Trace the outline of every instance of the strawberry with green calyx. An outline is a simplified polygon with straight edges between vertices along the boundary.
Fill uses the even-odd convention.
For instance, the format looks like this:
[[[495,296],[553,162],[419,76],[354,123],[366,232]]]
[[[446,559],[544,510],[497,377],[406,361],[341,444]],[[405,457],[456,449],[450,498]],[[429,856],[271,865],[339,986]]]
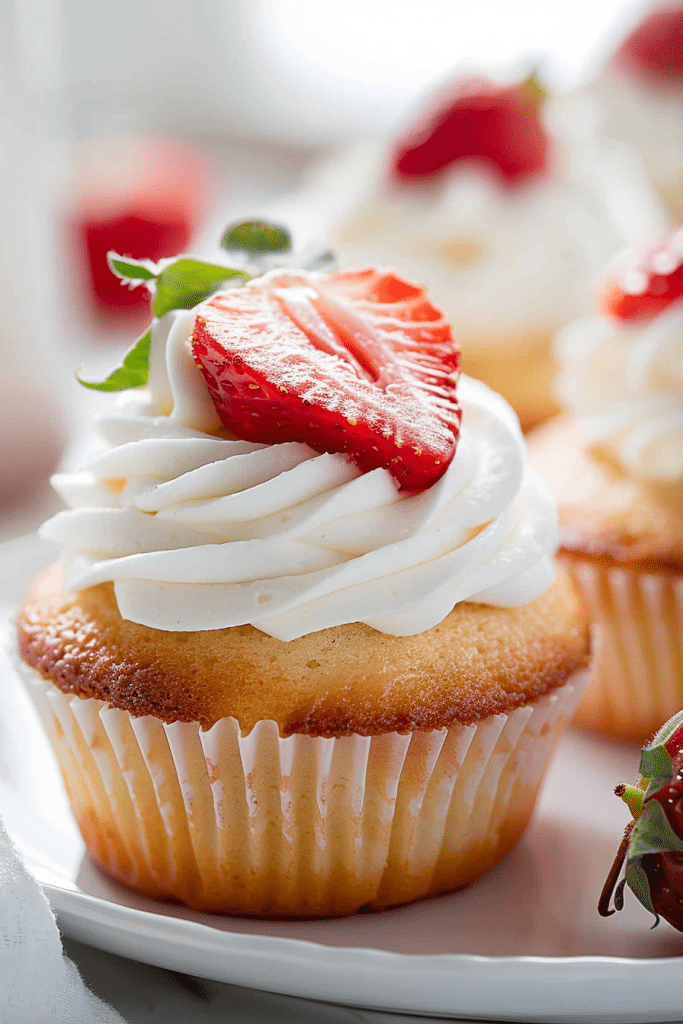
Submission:
[[[600,299],[601,309],[605,314],[627,322],[652,319],[674,302],[683,297],[683,228],[679,228],[655,244],[620,266],[613,274],[609,275],[602,289]]]
[[[628,826],[600,898],[598,909],[601,916],[609,916],[615,911],[608,907],[613,893],[615,910],[623,909],[623,888],[627,884],[642,904],[655,916],[657,925],[660,915],[678,930],[683,931],[683,710],[667,722],[658,732],[651,743],[643,748],[639,776],[634,786],[617,785],[615,793],[627,802],[634,819]],[[624,860],[626,864],[625,878],[614,891]]]
[[[432,103],[398,141],[392,155],[392,172],[395,179],[404,180],[427,178],[437,174],[456,162],[465,159],[477,159],[484,162],[495,171],[506,185],[511,186],[549,169],[551,143],[541,119],[541,103],[544,93],[534,75],[527,80],[511,86],[502,86],[479,77],[463,78],[449,84],[437,94]]]
[[[454,455],[462,416],[456,397],[460,353],[442,311],[431,303],[422,288],[386,270],[368,268],[328,274],[276,269],[241,288],[221,293],[201,308],[192,337],[193,351],[223,425],[243,440],[270,443],[298,440],[321,452],[346,452],[363,471],[386,467],[405,490],[421,491],[440,479]]]

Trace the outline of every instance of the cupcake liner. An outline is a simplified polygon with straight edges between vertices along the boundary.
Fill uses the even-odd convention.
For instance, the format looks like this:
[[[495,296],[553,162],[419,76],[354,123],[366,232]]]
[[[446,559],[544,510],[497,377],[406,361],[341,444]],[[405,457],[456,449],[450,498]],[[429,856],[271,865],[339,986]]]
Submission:
[[[591,617],[598,627],[599,637],[590,683],[577,712],[576,722],[587,728],[641,744],[669,718],[683,707],[683,576],[640,572],[629,568],[613,567],[571,559],[562,559],[579,590]]]
[[[166,724],[151,716],[136,718],[101,701],[68,695],[22,664],[21,671],[55,747],[74,813],[91,856],[111,877],[149,896],[179,899],[195,909],[263,916],[330,916],[351,913],[363,906],[383,907],[454,889],[473,881],[500,860],[517,841],[530,816],[543,773],[558,738],[571,719],[587,678],[587,671],[574,673],[566,684],[526,706],[481,721],[428,732],[327,738],[296,735],[282,738],[274,721],[262,721],[243,737],[235,719],[225,718],[206,731],[196,723]]]

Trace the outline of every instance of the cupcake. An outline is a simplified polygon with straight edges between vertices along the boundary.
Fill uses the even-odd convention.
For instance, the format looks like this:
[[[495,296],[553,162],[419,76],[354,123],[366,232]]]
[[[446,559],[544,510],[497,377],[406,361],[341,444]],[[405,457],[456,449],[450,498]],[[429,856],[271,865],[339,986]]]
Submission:
[[[559,394],[572,413],[543,426],[529,438],[529,458],[552,488],[559,502],[561,561],[575,579],[602,634],[592,679],[576,719],[587,727],[621,738],[642,742],[683,704],[683,665],[680,652],[683,633],[683,231],[678,231],[641,255],[629,254],[609,277],[601,299],[602,315],[571,324],[558,338]]]
[[[683,220],[683,2],[659,4],[650,10],[622,41],[605,66],[590,84],[580,91],[581,103],[587,99],[594,108],[601,130],[608,136],[632,146],[640,154],[653,185],[677,222]]]
[[[505,857],[527,824],[546,764],[586,682],[590,643],[588,623],[570,581],[553,573],[557,515],[551,494],[525,464],[524,442],[510,406],[481,383],[458,377],[458,352],[443,314],[418,286],[377,268],[331,273],[277,270],[208,296],[226,271],[185,258],[160,266],[117,260],[119,272],[150,281],[157,320],[102,387],[133,387],[97,425],[106,447],[82,471],[57,476],[53,483],[69,508],[43,525],[42,535],[63,545],[64,557],[33,584],[18,617],[19,668],[54,744],[75,816],[90,855],[108,875],[140,893],[209,911],[268,916],[339,915],[397,904],[467,885]]]
[[[624,889],[627,884],[641,904],[655,916],[655,925],[659,923],[660,916],[679,931],[683,931],[683,710],[664,724],[653,739],[642,749],[640,773],[634,785],[618,784],[614,792],[625,801],[632,815],[599,901],[599,913],[606,917],[615,913],[608,905],[614,892],[615,910],[623,910]],[[626,861],[625,878],[616,886],[617,879]]]
[[[484,381],[510,401],[525,431],[560,410],[553,392],[552,339],[562,325],[589,311],[596,279],[605,263],[632,240],[643,240],[664,229],[666,221],[634,156],[584,135],[571,141],[549,131],[543,95],[533,81],[506,87],[479,78],[464,78],[448,84],[397,141],[387,146],[365,146],[342,155],[315,176],[300,205],[307,207],[311,230],[318,234],[326,227],[331,246],[349,266],[374,257],[425,283],[444,310],[463,349],[463,371]]]

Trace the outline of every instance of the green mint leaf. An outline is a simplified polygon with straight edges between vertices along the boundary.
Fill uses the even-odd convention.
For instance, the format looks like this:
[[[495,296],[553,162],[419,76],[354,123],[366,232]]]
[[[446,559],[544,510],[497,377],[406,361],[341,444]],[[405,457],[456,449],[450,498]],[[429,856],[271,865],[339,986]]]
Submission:
[[[229,226],[226,230],[221,242],[222,247],[228,251],[235,250],[242,251],[254,256],[270,253],[285,252],[291,250],[291,236],[288,230],[281,226],[259,221],[242,221]]]
[[[211,295],[222,282],[237,277],[248,281],[251,276],[243,271],[219,265],[206,263],[189,257],[181,257],[164,268],[157,276],[155,294],[151,304],[155,315],[160,318],[170,311],[177,309],[190,309]]]
[[[208,297],[225,281],[237,277],[247,281],[250,276],[246,272],[221,265],[211,264],[189,257],[181,257],[175,260],[154,263],[121,257],[113,251],[107,255],[111,271],[125,282],[134,285],[147,281],[152,295],[152,311],[159,318],[176,309],[190,309]],[[122,363],[104,381],[92,382],[76,377],[82,385],[93,390],[112,392],[145,386],[148,380],[151,326],[135,343],[125,356]]]
[[[123,281],[127,283],[156,279],[159,271],[156,267],[153,271],[150,266],[150,261],[142,261],[127,257],[123,257],[113,251],[108,251],[107,260],[110,270]]]
[[[80,384],[91,389],[106,392],[112,392],[145,386],[148,379],[149,357],[151,338],[151,329],[148,329],[125,355],[121,365],[114,370],[103,382],[92,382],[86,381],[77,376]]]

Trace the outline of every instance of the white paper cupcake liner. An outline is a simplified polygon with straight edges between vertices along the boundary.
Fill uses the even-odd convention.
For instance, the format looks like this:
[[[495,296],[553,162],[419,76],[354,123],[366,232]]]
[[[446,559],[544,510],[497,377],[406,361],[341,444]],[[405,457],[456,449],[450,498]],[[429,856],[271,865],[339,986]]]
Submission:
[[[590,683],[577,712],[577,722],[588,728],[641,744],[683,706],[683,577],[673,575],[639,572],[629,568],[613,567],[571,559],[562,559],[579,590],[591,617],[598,627],[599,637]]]
[[[272,916],[329,916],[350,913],[363,906],[382,907],[457,888],[480,876],[509,852],[527,823],[547,764],[557,740],[572,717],[587,680],[587,672],[575,672],[566,684],[528,705],[469,726],[459,725],[430,732],[325,738],[296,735],[281,739],[274,721],[262,721],[243,737],[235,719],[225,718],[206,731],[196,723],[166,724],[151,716],[136,718],[97,699],[82,699],[64,693],[24,665],[20,668],[54,745],[75,815],[91,857],[113,878],[152,897],[180,899],[194,908],[229,913]]]

